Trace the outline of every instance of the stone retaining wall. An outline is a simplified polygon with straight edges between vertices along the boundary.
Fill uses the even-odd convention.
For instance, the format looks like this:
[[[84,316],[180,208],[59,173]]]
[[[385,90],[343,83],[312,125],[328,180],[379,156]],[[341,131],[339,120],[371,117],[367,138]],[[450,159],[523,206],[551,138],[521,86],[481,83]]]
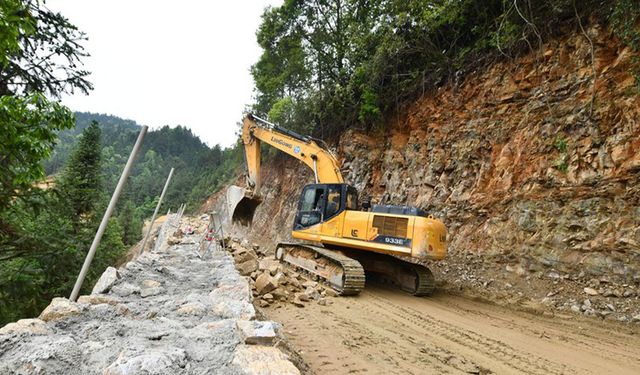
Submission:
[[[235,269],[230,255],[214,250],[201,259],[197,254],[198,241],[201,234],[181,237],[179,244],[171,246],[156,246],[156,250],[146,253],[117,270],[113,268],[107,269],[95,286],[91,295],[80,297],[76,303],[63,298],[55,298],[37,319],[24,319],[0,328],[0,374],[90,374],[101,373],[106,375],[141,374],[299,374],[298,370],[281,351],[272,346],[276,336],[277,323],[256,321],[249,284]],[[176,228],[166,224],[164,231],[172,231]],[[170,238],[170,233],[161,233],[160,238]]]

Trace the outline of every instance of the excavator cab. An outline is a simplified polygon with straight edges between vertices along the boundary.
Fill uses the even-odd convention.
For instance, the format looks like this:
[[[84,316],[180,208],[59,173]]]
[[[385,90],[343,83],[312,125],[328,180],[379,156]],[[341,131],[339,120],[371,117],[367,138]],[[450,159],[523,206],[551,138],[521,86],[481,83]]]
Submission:
[[[355,188],[347,184],[309,184],[304,187],[298,204],[298,208],[293,227],[294,230],[301,230],[333,218],[345,210],[357,210],[357,192]]]

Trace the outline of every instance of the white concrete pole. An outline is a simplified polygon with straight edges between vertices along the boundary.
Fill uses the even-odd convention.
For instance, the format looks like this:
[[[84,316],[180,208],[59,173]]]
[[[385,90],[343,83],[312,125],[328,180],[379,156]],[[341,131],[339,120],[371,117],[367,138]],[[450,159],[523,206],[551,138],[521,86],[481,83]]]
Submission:
[[[84,280],[89,269],[107,225],[110,217],[116,205],[125,183],[130,173],[134,161],[149,127],[143,126],[134,145],[128,160],[126,164],[100,224],[86,257],[83,265],[70,296],[70,301],[76,301]]]
[[[166,181],[163,189],[160,196],[159,201],[156,207],[151,220],[149,228],[145,236],[140,250],[138,254],[141,254],[144,250],[147,240],[151,233],[154,222],[158,212],[161,205],[171,179],[175,168],[171,168],[170,172]]]

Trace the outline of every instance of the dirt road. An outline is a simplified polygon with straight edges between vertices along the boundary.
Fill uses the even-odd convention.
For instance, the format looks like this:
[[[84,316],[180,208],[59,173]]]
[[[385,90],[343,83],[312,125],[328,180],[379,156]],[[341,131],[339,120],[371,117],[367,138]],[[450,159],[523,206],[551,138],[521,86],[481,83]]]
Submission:
[[[455,374],[468,373],[489,374],[640,374],[640,333],[638,328],[565,317],[550,317],[522,312],[515,312],[506,308],[440,293],[428,298],[417,298],[378,286],[369,286],[359,297],[331,298],[332,304],[325,306],[311,303],[302,309],[286,303],[281,308],[271,307],[265,311],[268,317],[283,324],[284,334],[302,357],[317,374],[369,373],[374,374]]]

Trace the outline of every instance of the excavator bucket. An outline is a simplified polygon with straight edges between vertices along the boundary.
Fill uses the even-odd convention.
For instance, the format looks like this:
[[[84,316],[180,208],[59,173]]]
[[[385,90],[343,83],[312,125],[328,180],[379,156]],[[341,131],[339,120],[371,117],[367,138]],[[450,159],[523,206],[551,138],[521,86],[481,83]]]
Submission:
[[[259,198],[254,196],[251,192],[244,188],[239,186],[231,185],[227,191],[227,197],[228,211],[230,215],[231,222],[234,224],[239,224],[243,226],[247,226],[251,225],[256,208],[262,202]]]

